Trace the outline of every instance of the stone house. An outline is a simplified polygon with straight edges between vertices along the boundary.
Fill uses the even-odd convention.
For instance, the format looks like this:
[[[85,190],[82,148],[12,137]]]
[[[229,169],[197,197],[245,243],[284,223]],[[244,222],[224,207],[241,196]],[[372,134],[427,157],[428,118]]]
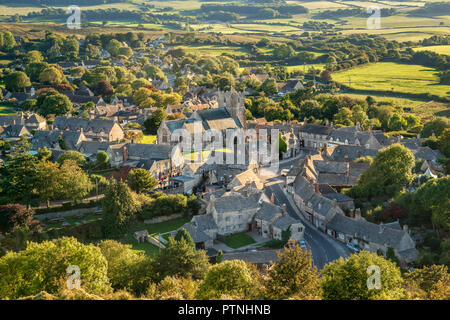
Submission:
[[[101,141],[118,142],[124,138],[124,132],[122,128],[118,123],[113,120],[93,119],[89,119],[70,117],[65,117],[57,116],[54,121],[52,125],[55,130],[70,131],[81,131],[85,136],[87,140],[94,141]]]
[[[303,126],[299,130],[300,147],[302,148],[306,147],[307,148],[312,148],[317,149],[323,146],[327,141],[328,136],[331,130],[331,126],[325,126],[305,123],[307,122],[305,121]]]

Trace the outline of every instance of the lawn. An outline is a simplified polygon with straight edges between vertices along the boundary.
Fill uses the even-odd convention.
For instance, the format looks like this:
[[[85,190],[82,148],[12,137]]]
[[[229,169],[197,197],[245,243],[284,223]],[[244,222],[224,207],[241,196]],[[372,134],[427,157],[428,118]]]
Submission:
[[[155,144],[157,139],[157,136],[155,135],[144,135],[143,140],[140,142],[143,144]]]
[[[437,69],[416,65],[387,62],[380,62],[357,67],[339,72],[332,73],[333,80],[337,82],[357,90],[370,90],[384,92],[415,94],[422,94],[427,93],[443,97],[448,97],[450,90],[450,85],[440,85]]]
[[[124,242],[132,245],[132,250],[137,250],[144,251],[147,256],[154,257],[158,254],[161,249],[154,245],[150,243],[138,243],[136,239],[132,236],[135,231],[141,231],[145,229],[148,231],[149,235],[153,235],[165,233],[175,230],[179,228],[183,225],[191,220],[190,216],[189,218],[182,218],[171,220],[164,222],[153,224],[147,224],[141,223],[132,225],[127,235],[124,240]]]
[[[239,233],[228,236],[225,240],[226,245],[234,249],[249,245],[255,243],[255,240],[253,239],[244,232],[240,233]]]

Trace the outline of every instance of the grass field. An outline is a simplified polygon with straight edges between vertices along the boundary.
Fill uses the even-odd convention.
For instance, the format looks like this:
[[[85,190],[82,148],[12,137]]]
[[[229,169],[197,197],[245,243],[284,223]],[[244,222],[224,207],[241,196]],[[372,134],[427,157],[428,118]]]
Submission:
[[[357,90],[373,90],[383,92],[387,91],[400,93],[419,94],[428,93],[443,97],[448,97],[450,93],[450,85],[439,85],[439,80],[438,73],[435,69],[418,65],[414,65],[386,62],[380,62],[350,69],[340,72],[332,73],[333,80]]]
[[[203,45],[199,46],[180,46],[176,48],[181,48],[185,49],[187,53],[195,54],[198,55],[202,55],[219,56],[225,53],[237,55],[245,54],[249,52],[245,50],[245,49],[237,47],[233,47],[216,45]]]
[[[441,54],[450,55],[450,45],[438,45],[436,46],[430,46],[414,48],[413,47],[414,51],[432,51],[436,53]]]
[[[227,237],[226,236],[225,242],[228,247],[236,249],[241,247],[255,243],[255,240],[253,239],[244,232],[240,233],[239,233],[231,235]]]

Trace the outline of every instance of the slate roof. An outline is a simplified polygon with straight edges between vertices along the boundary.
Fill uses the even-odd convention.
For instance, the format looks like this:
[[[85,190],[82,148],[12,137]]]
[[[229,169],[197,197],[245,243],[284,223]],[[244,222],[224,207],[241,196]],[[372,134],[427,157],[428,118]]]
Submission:
[[[435,160],[439,158],[444,158],[444,155],[438,150],[433,150],[427,146],[425,147],[420,147],[416,150],[413,150],[413,153],[416,159],[431,160]]]
[[[381,245],[394,248],[398,248],[399,245],[403,237],[408,235],[402,230],[396,230],[398,229],[378,225],[367,221],[354,219],[337,213],[327,224],[327,228],[340,232],[351,235],[357,238],[372,242]]]
[[[362,146],[346,145],[339,145],[332,151],[331,156],[330,155],[331,160],[339,161],[343,161],[345,160],[345,156],[348,156],[348,161],[353,161],[357,159],[359,154],[359,157],[364,157],[368,156],[375,157],[379,150],[375,149],[366,149],[366,148]]]
[[[31,140],[32,145],[34,150],[35,149],[47,147],[49,149],[51,149],[59,147],[58,137],[61,135],[64,142],[69,150],[77,150],[77,144],[79,141],[84,139],[83,133],[74,131],[63,131],[55,130],[51,131],[37,130]]]
[[[101,150],[102,151],[106,151],[110,145],[114,144],[115,143],[104,141],[83,141],[80,146],[79,149],[82,153],[91,155],[96,154]]]
[[[338,203],[341,202],[353,201],[353,199],[343,194],[339,193],[328,193],[322,195],[328,199],[332,200],[336,200]]]
[[[172,151],[174,147],[169,145],[145,144],[134,144],[130,143],[126,145],[128,157],[136,157],[144,159],[162,160],[169,159]]]
[[[248,197],[245,197],[241,195],[231,196],[219,198],[214,200],[214,207],[218,214],[233,211],[241,211],[258,208],[259,206],[258,202],[262,194],[258,193],[257,194],[253,194]]]
[[[304,126],[299,129],[299,131],[313,134],[326,135],[328,135],[331,130],[332,129],[328,126],[326,126],[311,124],[305,124]]]
[[[184,228],[190,235],[193,240],[194,243],[199,243],[211,240],[211,237],[210,237],[199,228],[195,226],[192,222],[190,222],[188,223],[183,225],[182,228]]]
[[[94,132],[99,132],[103,130],[104,132],[109,133],[112,129],[116,123],[116,122],[112,120],[96,119],[88,119],[82,118],[68,117],[56,116],[53,123],[53,127],[62,130],[68,129],[72,131],[76,131],[82,129],[85,133],[90,130]]]
[[[278,250],[260,250],[255,252],[238,252],[224,253],[222,257],[222,261],[233,260],[242,260],[249,263],[258,264],[268,263],[272,261],[275,262],[279,261],[277,254]]]
[[[274,222],[272,226],[280,229],[284,231],[288,230],[288,229],[292,224],[299,223],[300,221],[295,219],[288,215],[286,215],[279,218]]]
[[[4,129],[3,135],[6,137],[12,138],[13,137],[19,137],[23,135],[29,135],[30,133],[25,126],[26,125],[17,124],[15,125],[10,125],[5,128]]]
[[[282,213],[282,209],[280,207],[269,202],[264,201],[261,207],[257,212],[255,216],[255,219],[259,219],[270,223],[275,219],[278,214]]]

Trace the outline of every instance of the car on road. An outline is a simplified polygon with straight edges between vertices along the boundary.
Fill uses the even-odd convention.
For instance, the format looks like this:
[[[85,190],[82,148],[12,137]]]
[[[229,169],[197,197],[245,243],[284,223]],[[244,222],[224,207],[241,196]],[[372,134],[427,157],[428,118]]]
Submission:
[[[351,251],[358,253],[360,250],[356,245],[351,242],[349,242],[348,241],[347,246]]]
[[[301,240],[299,241],[298,242],[299,246],[300,244],[301,249],[307,251],[305,250],[309,250],[307,248],[306,241],[302,240]]]
[[[290,169],[282,169],[280,173],[282,177],[283,176],[286,176],[288,174],[289,170]]]

